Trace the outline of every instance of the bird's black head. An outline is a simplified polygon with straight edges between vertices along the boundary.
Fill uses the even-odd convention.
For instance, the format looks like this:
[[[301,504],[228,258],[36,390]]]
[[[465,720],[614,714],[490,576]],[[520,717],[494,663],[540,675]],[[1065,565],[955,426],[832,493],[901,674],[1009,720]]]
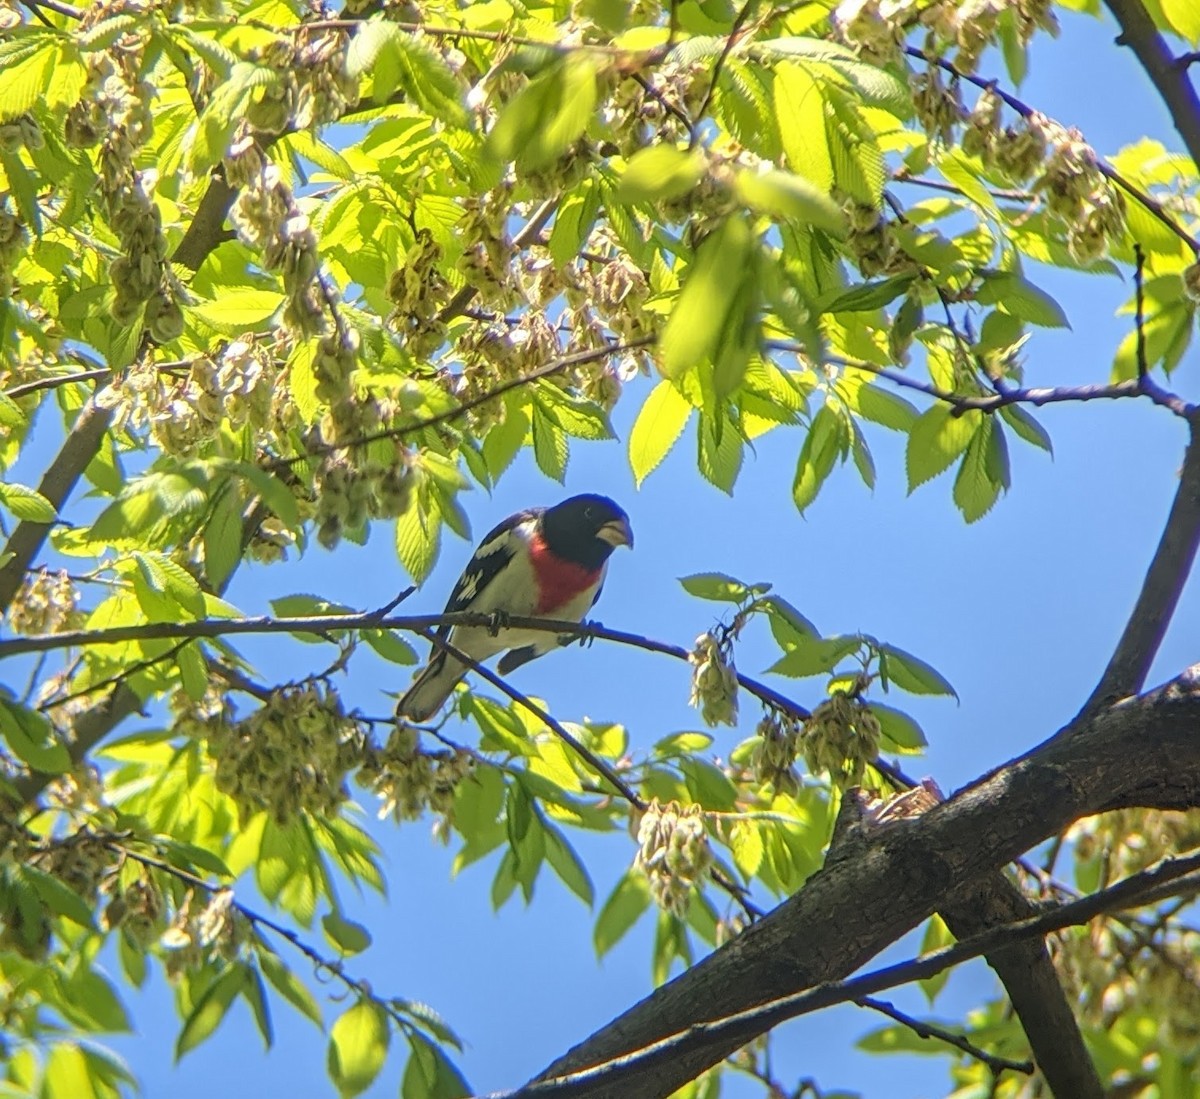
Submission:
[[[627,514],[614,501],[602,495],[585,494],[572,497],[546,510],[542,518],[542,535],[548,547],[561,556],[590,568],[599,568],[618,545],[633,546],[633,536]]]

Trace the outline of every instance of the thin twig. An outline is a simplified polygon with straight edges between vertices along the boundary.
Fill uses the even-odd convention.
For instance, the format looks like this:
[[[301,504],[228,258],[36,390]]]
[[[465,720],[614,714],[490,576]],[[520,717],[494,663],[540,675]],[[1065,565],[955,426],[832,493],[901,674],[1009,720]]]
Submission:
[[[1139,380],[1145,379],[1149,372],[1147,357],[1145,333],[1145,312],[1144,279],[1145,255],[1140,243],[1134,243],[1135,264],[1134,278],[1135,288],[1135,303],[1136,367]]]
[[[696,121],[691,130],[689,145],[689,149],[694,148],[699,140],[698,124],[704,117],[713,99],[721,71],[739,36],[742,28],[758,0],[746,0],[736,17],[722,49],[714,65],[711,78],[704,98],[697,112]]]
[[[51,376],[19,384],[5,391],[3,396],[14,400],[34,392],[56,388],[70,384],[87,382],[110,376],[112,372],[109,368],[97,368],[70,374]]]
[[[555,360],[525,375],[511,379],[482,394],[478,395],[447,411],[421,420],[340,442],[316,445],[304,453],[271,461],[270,466],[275,469],[286,468],[325,454],[367,445],[380,440],[403,438],[429,428],[443,425],[459,418],[472,410],[509,392],[558,373],[571,367],[585,364],[647,346],[654,342],[654,337],[647,336],[621,344],[615,344],[572,353]]]
[[[1029,1075],[1034,1072],[1035,1066],[1030,1060],[1018,1061],[991,1054],[974,1045],[964,1036],[941,1026],[908,1015],[894,1007],[891,1003],[871,997],[863,997],[853,1001],[857,1005],[883,1014],[913,1031],[919,1038],[939,1040],[946,1043],[986,1065],[995,1077],[1007,1069]]]
[[[1122,189],[1172,232],[1189,245],[1194,252],[1200,253],[1200,242],[1183,228],[1160,203],[1119,172],[1097,154],[1095,167],[1107,178]],[[995,79],[986,79],[961,70],[951,62],[942,58],[929,56],[922,50],[916,47],[906,46],[903,51],[909,56],[940,68],[957,79],[973,85],[981,90],[993,92],[1007,105],[1027,120],[1040,112],[1001,87]]]
[[[488,682],[541,721],[597,773],[607,780],[623,798],[640,811],[644,811],[648,805],[608,764],[584,745],[544,709],[491,670],[467,654],[431,628],[425,627],[413,631]],[[493,616],[484,614],[485,619],[491,620]]]
[[[74,20],[81,20],[84,14],[82,10],[61,0],[20,0],[29,8],[36,13],[38,9],[44,9]]]

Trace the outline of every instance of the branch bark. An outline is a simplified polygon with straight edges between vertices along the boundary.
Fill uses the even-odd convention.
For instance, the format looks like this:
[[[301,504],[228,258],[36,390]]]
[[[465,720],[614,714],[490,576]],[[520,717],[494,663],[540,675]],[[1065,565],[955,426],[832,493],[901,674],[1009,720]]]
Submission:
[[[722,1019],[824,982],[842,979],[948,901],[952,893],[996,870],[1082,816],[1118,807],[1186,808],[1200,804],[1200,664],[1163,687],[1077,721],[1029,753],[1000,768],[922,816],[889,829],[849,857],[832,858],[803,888],[739,937],[665,985],[551,1065],[536,1078],[546,1081],[639,1049],[697,1025],[699,1004],[705,1020]],[[642,1099],[665,1096],[729,1054],[755,1034],[717,1034],[640,1077],[607,1082],[602,1090],[578,1093]]]
[[[38,490],[56,509],[60,509],[89,463],[98,451],[113,414],[98,403],[99,390],[87,402],[80,411],[61,448],[41,479]],[[13,554],[0,569],[0,615],[8,608],[20,588],[27,570],[39,552],[53,524],[22,521],[14,530],[0,555]]]
[[[1174,125],[1194,162],[1200,168],[1200,100],[1190,80],[1186,66],[1172,54],[1140,0],[1105,0],[1106,5],[1122,29],[1118,41],[1132,50],[1168,109]]]
[[[1082,713],[1088,714],[1142,689],[1162,642],[1194,563],[1200,539],[1200,418],[1193,414],[1189,419],[1190,435],[1173,504],[1137,601],[1101,680],[1084,706]]]

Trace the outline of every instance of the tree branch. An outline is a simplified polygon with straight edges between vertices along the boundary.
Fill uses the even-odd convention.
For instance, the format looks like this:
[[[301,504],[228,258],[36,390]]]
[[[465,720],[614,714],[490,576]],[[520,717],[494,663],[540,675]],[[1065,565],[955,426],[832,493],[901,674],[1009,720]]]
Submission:
[[[1160,647],[1194,563],[1200,539],[1200,418],[1193,416],[1190,421],[1191,431],[1175,497],[1159,543],[1145,577],[1140,593],[1113,654],[1097,686],[1083,707],[1082,714],[1087,715],[1141,689]]]
[[[1117,42],[1131,49],[1167,107],[1174,125],[1195,164],[1200,168],[1200,100],[1189,78],[1186,66],[1173,56],[1140,0],[1103,0],[1122,30]]]
[[[61,508],[84,470],[98,451],[103,438],[111,423],[112,412],[98,403],[102,388],[86,402],[78,414],[61,448],[41,479],[37,490],[57,509]],[[44,543],[52,524],[25,520],[18,524],[0,554],[0,559],[12,554],[0,569],[0,615],[8,608],[24,580],[25,574]]]
[[[629,1099],[664,1094],[657,1086],[651,1091],[627,1082],[670,1073],[672,1064],[718,1045],[733,1049],[788,1020],[893,987],[931,977],[965,961],[1062,928],[1086,923],[1100,914],[1141,904],[1150,896],[1161,896],[1164,887],[1191,890],[1200,887],[1200,854],[1163,861],[1108,888],[1032,917],[998,927],[968,940],[921,957],[885,967],[850,980],[828,982],[796,994],[780,997],[748,1010],[693,1025],[634,1051],[590,1067],[540,1079],[505,1095],[501,1099],[588,1099],[618,1095]]]
[[[1183,228],[1159,202],[1125,177],[1097,154],[1095,164],[1097,170],[1122,189],[1172,232],[1190,246],[1193,252],[1200,253],[1200,242]],[[991,91],[1026,120],[1039,112],[999,86],[998,82],[960,71],[952,62],[942,58],[927,56],[925,52],[915,47],[905,47],[904,52],[909,56],[941,69],[958,79],[985,91]],[[1115,5],[1142,8],[1137,0],[1104,0],[1111,9]],[[1189,147],[1195,160],[1197,152]]]
[[[376,441],[407,437],[419,431],[454,421],[468,412],[509,392],[558,373],[570,367],[589,363],[653,344],[656,337],[646,336],[628,342],[583,350],[565,355],[527,374],[509,380],[484,393],[480,394],[445,412],[420,420],[341,442],[317,445],[304,453],[277,460],[271,464],[275,468],[288,467],[321,455],[370,444]]]
[[[891,369],[864,361],[831,357],[824,360],[827,364],[844,368],[862,370],[875,375],[899,387],[918,392],[950,405],[958,415],[973,409],[991,414],[1008,405],[1027,404],[1037,407],[1055,403],[1084,402],[1092,400],[1144,397],[1189,422],[1197,416],[1198,408],[1174,393],[1164,389],[1148,374],[1115,383],[1052,387],[1005,388],[1002,392],[979,395],[958,394]],[[782,351],[807,357],[806,349],[795,341],[769,340],[763,343],[770,350]]]
[[[1029,1061],[1018,1061],[994,1055],[972,1044],[965,1036],[933,1023],[917,1019],[898,1010],[891,1003],[871,997],[863,997],[852,1001],[857,1005],[883,1014],[911,1030],[923,1039],[942,1041],[986,1065],[995,1077],[1008,1070],[1032,1075],[1035,1065]]]
[[[659,989],[546,1069],[539,1079],[557,1077],[643,1049],[690,1028],[698,1033],[697,1004],[709,1019],[723,1019],[847,975],[937,909],[963,884],[996,870],[1082,816],[1117,807],[1184,808],[1200,804],[1200,674],[1199,665],[1163,687],[1077,722],[1062,732],[919,817],[880,830],[866,843],[840,858],[835,854],[798,892],[734,940]],[[592,1093],[634,1097],[665,1096],[774,1023],[757,1016],[752,1027],[729,1029],[685,1049],[672,1048],[668,1063],[644,1070],[634,1086]],[[1007,944],[1005,938],[989,932],[983,950]],[[859,986],[854,994],[869,994],[877,990]]]

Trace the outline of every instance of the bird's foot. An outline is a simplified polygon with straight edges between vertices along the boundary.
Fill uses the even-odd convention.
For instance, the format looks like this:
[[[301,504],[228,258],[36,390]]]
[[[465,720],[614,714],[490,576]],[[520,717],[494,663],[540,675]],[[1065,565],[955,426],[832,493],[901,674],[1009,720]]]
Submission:
[[[508,628],[510,619],[508,611],[498,610],[492,613],[487,628],[491,636],[496,637],[502,629]]]
[[[578,642],[581,647],[589,647],[593,644],[595,637],[588,633],[580,633],[577,638]],[[589,630],[598,628],[602,628],[602,624],[594,620],[582,620],[580,623],[581,630]]]

